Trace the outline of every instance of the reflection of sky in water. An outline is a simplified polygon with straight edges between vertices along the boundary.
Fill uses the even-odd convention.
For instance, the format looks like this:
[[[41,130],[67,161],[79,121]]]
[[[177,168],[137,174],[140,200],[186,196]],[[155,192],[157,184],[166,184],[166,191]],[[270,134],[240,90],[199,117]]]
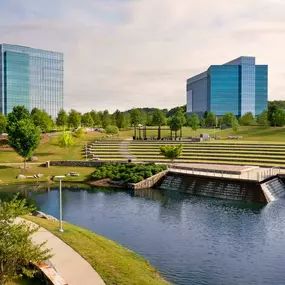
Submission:
[[[200,285],[231,284],[235,285],[244,284],[262,285],[269,284],[284,284],[285,250],[285,218],[284,199],[266,206],[212,199],[201,198],[171,191],[146,190],[135,193],[127,192],[113,192],[109,190],[102,191],[93,189],[83,190],[69,188],[64,190],[63,197],[64,219],[70,222],[89,229],[116,241],[141,254],[157,267],[164,276],[175,284],[191,284]],[[42,211],[58,217],[58,193],[56,189],[49,192],[37,193],[30,193],[30,197],[38,202]]]

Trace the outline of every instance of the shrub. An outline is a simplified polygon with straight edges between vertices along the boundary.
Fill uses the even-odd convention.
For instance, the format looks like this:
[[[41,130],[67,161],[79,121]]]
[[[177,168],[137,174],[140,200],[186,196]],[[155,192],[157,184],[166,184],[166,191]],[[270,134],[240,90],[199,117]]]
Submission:
[[[106,128],[106,134],[118,134],[119,132],[119,130],[117,126],[112,125],[108,125]]]
[[[155,174],[167,169],[167,165],[156,165],[152,163],[146,164],[136,164],[132,163],[128,164],[112,163],[106,163],[99,167],[91,174],[91,178],[95,180],[99,180],[109,178],[115,181],[122,181],[125,183],[137,183],[145,179],[150,177]]]

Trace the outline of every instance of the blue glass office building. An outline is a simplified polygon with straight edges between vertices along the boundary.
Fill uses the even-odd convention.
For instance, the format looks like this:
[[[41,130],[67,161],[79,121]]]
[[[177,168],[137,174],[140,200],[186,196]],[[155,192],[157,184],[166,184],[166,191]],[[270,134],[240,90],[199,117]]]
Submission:
[[[62,53],[55,52],[8,44],[0,44],[0,112],[6,115],[11,112],[14,106],[23,105],[31,111],[35,107],[41,110],[44,110],[54,118],[55,118],[58,112],[63,106],[64,62]]]
[[[256,116],[263,112],[267,108],[268,94],[268,65],[255,65],[255,57],[241,57],[222,65],[211,65],[207,71],[197,75],[187,80],[187,115],[194,113],[201,117],[205,111],[210,112],[214,112],[217,116],[221,116],[228,112],[234,113],[237,117],[249,112]]]

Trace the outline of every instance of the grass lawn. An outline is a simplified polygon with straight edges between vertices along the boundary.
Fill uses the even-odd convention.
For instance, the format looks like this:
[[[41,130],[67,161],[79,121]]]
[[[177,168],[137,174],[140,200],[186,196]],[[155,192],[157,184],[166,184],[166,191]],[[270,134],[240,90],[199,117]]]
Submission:
[[[31,182],[36,183],[37,181],[44,182],[48,182],[48,176],[64,175],[70,172],[76,172],[81,175],[78,177],[71,177],[69,176],[64,179],[64,181],[71,182],[84,182],[86,178],[90,173],[94,171],[94,168],[90,167],[66,167],[56,166],[58,167],[53,166],[49,168],[39,166],[32,164],[30,168],[25,170],[19,169],[19,165],[15,166],[15,165],[8,166],[0,165],[0,184],[4,185],[8,183],[21,183]],[[34,179],[15,179],[19,174],[23,174],[29,176],[40,173],[45,175],[38,180]]]
[[[154,285],[171,284],[164,280],[152,266],[144,259],[137,254],[121,246],[115,242],[89,231],[73,225],[66,223],[63,225],[65,232],[60,234],[58,231],[58,223],[53,221],[46,220],[30,216],[25,216],[25,218],[36,223],[45,228],[61,239],[75,250],[89,262],[107,284],[128,285],[133,285],[137,284],[146,285]]]

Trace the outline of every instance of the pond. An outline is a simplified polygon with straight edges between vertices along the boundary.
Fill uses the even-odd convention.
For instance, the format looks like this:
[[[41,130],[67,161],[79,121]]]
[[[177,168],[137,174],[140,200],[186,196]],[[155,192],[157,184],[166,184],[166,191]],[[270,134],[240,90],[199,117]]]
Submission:
[[[135,251],[150,261],[160,272],[167,279],[175,284],[184,285],[210,285],[233,284],[238,285],[249,284],[253,285],[278,284],[285,284],[285,204],[283,200],[267,205],[258,205],[197,197],[172,191],[163,191],[152,189],[138,191],[134,192],[95,188],[84,186],[64,185],[63,196],[63,216],[66,221],[89,229],[99,234],[109,238]],[[59,213],[58,189],[53,186],[49,189],[45,186],[38,189],[28,186],[11,186],[4,188],[0,188],[2,193],[16,189],[25,192],[28,197],[36,202],[42,211],[58,217]]]

